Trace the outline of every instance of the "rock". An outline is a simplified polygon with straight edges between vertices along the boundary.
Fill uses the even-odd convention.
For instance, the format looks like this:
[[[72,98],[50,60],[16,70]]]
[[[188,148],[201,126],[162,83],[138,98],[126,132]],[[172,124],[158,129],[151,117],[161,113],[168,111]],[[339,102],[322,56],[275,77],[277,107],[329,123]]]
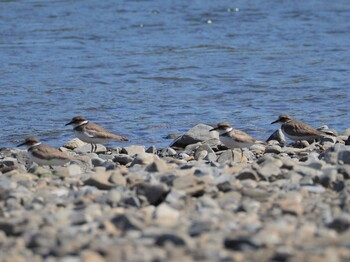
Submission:
[[[204,181],[203,180],[192,175],[188,175],[184,176],[178,177],[173,181],[173,186],[176,190],[180,190],[185,191],[187,195],[194,196],[200,196],[204,194],[204,192],[206,185]]]
[[[224,246],[227,250],[228,249],[236,251],[245,251],[255,249],[259,248],[258,247],[249,237],[243,236],[236,236],[234,237],[226,237],[224,240]]]
[[[147,153],[142,153],[144,154],[138,154],[131,163],[130,166],[139,165],[148,165],[154,162],[156,157],[155,155]]]
[[[122,186],[126,186],[127,182],[126,183],[126,179],[121,173],[117,172],[112,172],[111,176],[109,177],[109,181],[115,185]]]
[[[279,142],[279,143],[283,145],[286,144],[286,140],[284,135],[281,129],[279,129],[275,131],[267,140],[267,142],[274,140]]]
[[[241,161],[241,157],[242,153],[237,151],[238,150],[234,150],[228,149],[230,150],[226,150],[218,157],[217,162],[221,164],[231,163],[232,162],[239,163]]]
[[[69,141],[64,144],[64,147],[70,149],[70,150],[74,150],[75,149],[83,146],[87,144],[86,143],[77,138],[75,138]]]
[[[90,144],[85,144],[82,146],[78,147],[74,149],[74,152],[85,154],[87,153],[91,153],[92,151],[92,145]],[[107,150],[106,147],[100,144],[96,144],[97,148],[93,151],[96,153],[106,153]]]
[[[97,252],[90,250],[84,250],[83,252],[82,250],[81,256],[82,262],[105,262],[104,256],[103,258],[98,252]]]
[[[92,158],[91,159],[92,165],[95,166],[103,166],[106,161],[106,160],[103,159],[97,156]]]
[[[124,147],[123,150],[125,150],[128,155],[131,156],[140,155],[145,153],[145,148],[144,146],[132,145],[130,146]]]
[[[107,190],[111,189],[111,188],[115,187],[115,184],[111,183],[109,179],[112,173],[100,171],[98,172],[94,173],[90,176],[91,177],[83,182],[85,183],[83,184],[97,187],[98,189]]]
[[[349,229],[350,225],[350,216],[348,213],[344,213],[339,216],[335,218],[334,219],[328,226],[328,227],[333,229],[337,231],[339,233],[343,233]]]
[[[157,237],[155,241],[155,245],[163,247],[164,246],[169,243],[175,246],[185,246],[185,241],[181,238],[178,236],[174,234],[164,234],[157,236]]]
[[[210,146],[215,145],[213,146],[220,144],[220,143],[217,132],[209,132],[213,127],[203,124],[198,124],[181,136],[173,141],[170,146],[173,147],[185,148],[187,145],[194,144],[198,142],[202,142],[206,141]]]
[[[176,150],[170,147],[165,147],[167,148],[163,148],[159,153],[160,156],[163,157],[172,157],[176,155],[177,154]]]
[[[157,150],[155,146],[153,145],[149,147],[146,151],[146,153],[155,154],[157,153]]]
[[[169,189],[166,185],[161,183],[162,184],[153,185],[146,183],[140,183],[135,185],[136,191],[137,194],[140,195],[145,196],[150,204],[153,205],[158,205],[165,200],[166,197],[169,191]]]
[[[155,159],[153,163],[150,164],[144,169],[148,172],[165,172],[169,170],[169,168],[167,164],[164,160],[157,158],[159,159]]]
[[[76,164],[72,164],[67,167],[69,175],[72,176],[77,176],[83,173],[82,172],[82,171],[80,166]]]
[[[180,215],[179,211],[171,207],[167,204],[165,203],[161,203],[156,209],[154,213],[154,220],[156,224],[167,226],[175,226],[178,222]]]
[[[244,180],[249,179],[257,181],[259,180],[259,178],[257,174],[258,173],[253,170],[248,168],[246,168],[239,172],[236,176],[236,178],[240,180]]]
[[[130,156],[126,154],[117,154],[116,156],[115,154],[113,161],[122,165],[126,165],[132,162],[133,160],[134,159]]]
[[[282,148],[278,145],[270,145],[272,146],[267,146],[265,150],[265,153],[280,154],[282,152]]]
[[[142,229],[143,225],[142,222],[137,219],[137,218],[130,214],[131,215],[125,214],[118,214],[120,215],[116,215],[113,219],[112,217],[111,222],[115,227],[124,232],[125,231],[134,230],[138,230]]]
[[[5,177],[0,175],[0,200],[2,200],[6,198],[7,196],[11,191],[12,190],[16,188],[17,184],[9,179]]]
[[[10,167],[18,165],[18,162],[16,158],[10,157],[6,157],[1,161],[5,166],[9,167],[12,166]]]
[[[299,217],[301,217],[303,213],[303,209],[302,202],[303,198],[302,195],[296,192],[287,192],[289,193],[283,195],[283,199],[277,201],[277,205],[281,208],[284,213],[286,213],[295,215]]]
[[[112,189],[110,190],[109,190],[106,198],[106,202],[113,207],[117,206],[118,204],[122,199],[122,195],[120,191],[116,189]]]

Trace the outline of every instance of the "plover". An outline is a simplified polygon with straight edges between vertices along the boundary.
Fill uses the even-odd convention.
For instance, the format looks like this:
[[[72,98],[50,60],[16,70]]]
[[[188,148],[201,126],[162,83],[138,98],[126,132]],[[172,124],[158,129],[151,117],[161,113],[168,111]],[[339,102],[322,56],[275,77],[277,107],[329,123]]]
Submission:
[[[111,133],[106,130],[100,126],[91,122],[90,122],[81,116],[74,116],[70,122],[65,125],[72,125],[76,135],[76,137],[85,142],[91,144],[92,148],[92,152],[97,149],[97,144],[102,144],[107,143],[111,141],[127,141],[129,140],[125,137]]]
[[[284,114],[283,114],[279,116],[277,120],[272,122],[271,124],[278,123],[282,123],[281,128],[281,129],[286,136],[290,139],[294,141],[304,140],[311,141],[324,137],[326,134],[322,132],[317,130],[310,126],[300,121],[294,120],[291,116]]]
[[[57,149],[48,145],[41,143],[36,137],[32,136],[27,136],[29,137],[26,137],[24,142],[16,146],[18,147],[23,145],[28,147],[28,155],[30,159],[40,165],[57,166],[61,166],[67,163],[72,160],[70,156],[69,156]]]
[[[262,141],[259,141],[242,131],[235,129],[233,129],[231,125],[226,122],[222,122],[224,123],[219,123],[216,127],[210,130],[211,131],[215,131],[219,132],[219,138],[222,143],[227,147],[231,149],[238,148],[240,148],[242,153],[242,158],[243,156],[243,148],[248,148],[254,144]]]

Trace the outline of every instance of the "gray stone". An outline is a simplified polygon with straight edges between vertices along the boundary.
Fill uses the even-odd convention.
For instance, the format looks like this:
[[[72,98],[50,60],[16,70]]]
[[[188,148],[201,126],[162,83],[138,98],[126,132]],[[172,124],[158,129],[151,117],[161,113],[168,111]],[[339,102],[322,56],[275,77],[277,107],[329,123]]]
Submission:
[[[78,147],[74,149],[74,152],[80,153],[84,153],[83,154],[92,152],[92,148],[93,149],[91,144],[85,144],[82,146]],[[95,149],[94,150],[95,153],[106,153],[107,150],[106,147],[100,144],[96,144],[97,148]]]
[[[135,230],[141,230],[143,226],[142,222],[132,215],[124,214],[120,214],[118,215],[117,215],[111,219],[111,222],[114,226],[120,230],[124,231]]]
[[[165,147],[167,148],[163,148],[160,152],[159,155],[162,157],[172,157],[176,155],[177,154],[176,150],[170,147]]]
[[[0,175],[0,200],[5,199],[9,192],[15,188],[16,188],[17,184],[9,179],[5,177]]]
[[[240,180],[244,180],[249,179],[257,181],[259,180],[259,178],[256,171],[255,171],[251,169],[247,168],[248,169],[244,169],[237,174],[236,177],[236,178]]]
[[[220,144],[220,143],[217,132],[209,132],[213,127],[203,124],[198,124],[181,136],[172,142],[170,146],[175,147],[185,148],[187,145],[194,144],[198,142],[203,142],[205,141],[210,142],[210,145],[216,145]]]
[[[64,144],[64,147],[70,149],[70,150],[74,150],[75,149],[83,146],[87,144],[86,143],[77,138],[75,138],[69,141]]]
[[[187,175],[185,176],[177,177],[173,182],[173,187],[177,190],[181,190],[186,192],[186,194],[193,196],[200,196],[204,194],[204,191],[206,186],[205,182],[201,179],[195,176],[191,175]]]
[[[18,163],[17,159],[12,157],[5,157],[2,161],[3,164],[9,167],[10,166],[16,166]]]
[[[116,156],[115,154],[113,161],[122,165],[126,165],[132,162],[133,160],[134,159],[130,156],[126,154],[117,154]]]
[[[154,185],[146,183],[140,183],[135,186],[136,190],[136,193],[139,195],[145,196],[150,204],[153,205],[158,205],[165,200],[166,197],[169,191],[169,188],[164,184],[158,184]]]
[[[284,135],[281,129],[279,129],[275,131],[267,140],[267,142],[274,140],[279,142],[279,143],[283,145],[286,144],[286,140]]]
[[[333,229],[337,231],[338,233],[342,233],[346,231],[350,228],[350,215],[347,213],[342,213],[342,214],[335,218],[334,219],[328,226],[328,227]]]
[[[146,153],[155,154],[157,153],[157,150],[155,146],[153,145],[149,147],[146,151]]]
[[[153,163],[150,164],[144,169],[148,172],[165,172],[169,170],[169,168],[166,162],[163,160],[159,158],[156,158]]]
[[[135,165],[148,165],[154,162],[154,161],[157,156],[153,155],[155,154],[144,153],[142,154],[136,155],[136,156],[133,160],[130,165],[131,167]]]
[[[122,195],[120,191],[116,189],[112,189],[110,190],[109,190],[106,198],[106,202],[113,207],[117,206],[120,202],[122,199]]]
[[[282,148],[278,145],[270,145],[272,146],[267,146],[265,150],[265,153],[280,154],[282,152]]]
[[[84,183],[86,185],[94,186],[98,188],[98,189],[107,190],[111,189],[111,188],[115,187],[115,184],[111,183],[109,179],[112,173],[100,171],[92,174],[89,179],[85,180]]]
[[[180,217],[180,212],[172,207],[165,203],[163,203],[158,206],[157,207],[154,213],[154,220],[157,224],[167,226],[173,226],[177,224]]]
[[[185,246],[186,244],[184,240],[180,237],[174,234],[164,234],[157,236],[157,237],[155,241],[155,245],[160,246],[162,247],[166,245],[171,244],[174,246]]]
[[[112,172],[111,176],[109,177],[109,181],[115,185],[122,186],[126,186],[127,182],[126,179],[121,173],[117,172]]]
[[[238,163],[242,161],[241,156],[242,154],[236,150],[234,150],[228,149],[230,150],[226,150],[218,157],[217,162],[221,164],[224,164],[233,162]]]
[[[91,158],[91,159],[93,166],[103,166],[106,161],[102,159],[99,157],[95,157]]]
[[[145,153],[145,148],[144,146],[132,145],[130,146],[128,146],[123,148],[129,156],[133,156],[143,154]]]
[[[69,175],[72,176],[77,176],[81,174],[82,174],[82,170],[80,166],[76,164],[72,164],[67,167]]]

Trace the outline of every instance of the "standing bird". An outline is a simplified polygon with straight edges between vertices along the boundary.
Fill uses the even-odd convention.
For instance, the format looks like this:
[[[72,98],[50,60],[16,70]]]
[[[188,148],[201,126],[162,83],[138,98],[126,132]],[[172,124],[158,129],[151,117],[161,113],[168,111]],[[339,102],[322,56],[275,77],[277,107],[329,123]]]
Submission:
[[[107,143],[111,141],[128,141],[127,137],[120,136],[109,132],[100,126],[91,122],[90,122],[81,116],[74,116],[70,122],[65,125],[73,125],[73,129],[75,132],[76,137],[85,142],[91,144],[93,153],[97,148],[97,144],[102,144]]]
[[[30,159],[40,165],[57,166],[61,166],[71,161],[73,159],[72,158],[59,150],[55,148],[45,144],[42,144],[36,137],[32,136],[27,136],[29,137],[26,137],[24,142],[16,146],[18,147],[23,146],[23,145],[28,147],[28,155]]]
[[[244,132],[236,129],[233,129],[231,125],[226,122],[222,122],[224,123],[219,123],[216,127],[210,130],[211,131],[215,131],[219,132],[219,138],[222,143],[227,147],[232,149],[235,148],[240,148],[242,153],[241,157],[243,157],[243,148],[248,148],[257,142],[259,142],[257,140]]]
[[[294,120],[291,116],[284,114],[283,114],[279,116],[277,120],[272,122],[271,124],[278,123],[282,123],[281,128],[281,129],[286,136],[290,139],[294,141],[305,140],[309,142],[324,137],[326,134],[300,121]]]

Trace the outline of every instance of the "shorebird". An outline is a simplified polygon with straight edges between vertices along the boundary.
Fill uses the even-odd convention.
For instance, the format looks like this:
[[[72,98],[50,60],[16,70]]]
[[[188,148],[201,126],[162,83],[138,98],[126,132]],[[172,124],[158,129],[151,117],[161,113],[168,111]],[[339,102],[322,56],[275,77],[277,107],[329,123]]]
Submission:
[[[304,140],[311,141],[315,140],[316,139],[324,137],[326,134],[300,121],[294,120],[291,116],[284,114],[283,114],[279,116],[277,120],[272,122],[271,124],[278,123],[282,123],[281,128],[281,129],[286,136],[290,139],[294,141]]]
[[[65,125],[72,125],[75,132],[77,138],[87,143],[90,143],[92,148],[92,152],[97,149],[97,144],[102,144],[107,143],[111,141],[127,141],[129,140],[125,137],[111,133],[106,130],[100,126],[91,122],[90,122],[81,116],[74,116],[70,122]]]
[[[69,156],[57,149],[48,145],[41,143],[36,137],[32,136],[27,136],[29,137],[26,137],[24,142],[16,146],[18,147],[23,146],[23,145],[28,147],[28,155],[30,159],[40,165],[56,166],[60,166],[65,164],[72,160],[70,156]]]
[[[210,130],[211,131],[215,131],[219,132],[219,138],[222,143],[227,147],[231,149],[236,148],[240,148],[242,153],[241,158],[243,157],[243,148],[248,148],[257,142],[259,141],[257,140],[246,133],[242,131],[235,129],[233,129],[231,125],[226,122],[222,122],[224,123],[219,123],[216,127]]]

